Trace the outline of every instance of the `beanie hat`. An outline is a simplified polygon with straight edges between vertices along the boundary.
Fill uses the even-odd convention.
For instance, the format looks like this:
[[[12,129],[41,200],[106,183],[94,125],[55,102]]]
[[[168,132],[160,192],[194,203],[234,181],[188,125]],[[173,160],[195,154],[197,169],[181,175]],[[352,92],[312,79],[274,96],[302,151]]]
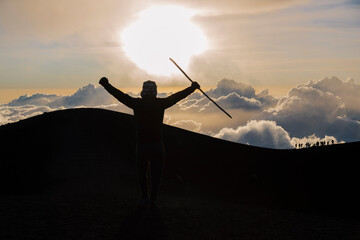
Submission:
[[[157,87],[155,82],[150,80],[143,82],[143,88],[141,92],[141,97],[147,96],[156,97],[157,93]]]

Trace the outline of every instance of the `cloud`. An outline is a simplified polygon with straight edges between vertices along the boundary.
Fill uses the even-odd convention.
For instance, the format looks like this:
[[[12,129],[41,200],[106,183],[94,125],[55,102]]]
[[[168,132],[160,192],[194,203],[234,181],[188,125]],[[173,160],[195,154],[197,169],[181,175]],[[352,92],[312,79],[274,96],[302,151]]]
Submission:
[[[233,120],[231,121],[224,115],[206,98],[201,93],[196,92],[183,101],[166,111],[168,118],[163,122],[192,131],[202,132],[210,135],[217,132],[224,127],[235,127],[246,122],[253,114],[262,111],[265,104],[268,100],[262,100],[268,98],[272,99],[266,90],[256,96],[253,87],[227,79],[219,81],[217,88],[211,90],[212,96],[220,96],[217,98],[213,97],[221,106],[233,115]],[[114,97],[109,94],[101,87],[96,87],[92,84],[88,84],[69,96],[49,95],[45,94],[23,95],[7,104],[0,107],[0,114],[2,118],[2,124],[15,121],[46,112],[62,109],[80,107],[96,107],[133,114],[133,111],[117,101]],[[157,97],[165,97],[170,94],[165,93],[159,93]],[[128,93],[134,97],[139,97],[138,94]],[[220,92],[226,95],[221,97]],[[238,94],[243,94],[247,96],[241,96]],[[32,108],[32,111],[27,111]]]
[[[83,106],[89,106],[106,105],[111,104],[115,102],[114,98],[102,87],[96,87],[92,84],[87,85],[81,88],[76,92],[73,95],[60,98],[53,102],[51,105],[68,107]]]
[[[294,137],[302,137],[314,134],[321,136],[330,135],[345,141],[354,141],[360,139],[360,123],[359,118],[360,106],[356,105],[359,99],[360,94],[359,90],[359,86],[352,81],[343,82],[334,77],[332,78],[327,78],[317,81],[311,81],[306,84],[300,85],[290,90],[287,96],[280,99],[275,107],[265,110],[254,118],[257,119],[271,120],[275,121]],[[348,109],[347,105],[351,106]]]
[[[202,107],[210,102],[207,98],[202,96],[200,99],[191,99],[192,94],[191,96],[190,94],[190,100],[186,99],[178,103],[175,107],[177,107],[179,108],[175,110],[178,110],[187,111],[195,113],[195,112],[199,112]]]
[[[0,105],[0,125],[1,125],[14,122],[34,116],[39,115],[45,112],[48,112],[57,110],[64,109],[63,107],[55,108],[51,108],[47,106],[23,105],[25,106],[6,106],[2,105],[1,107]]]
[[[234,92],[224,96],[220,97],[217,99],[215,99],[216,103],[218,104],[225,109],[240,109],[238,108],[250,110],[255,109],[259,109],[262,107],[262,103],[258,100],[253,98],[250,99],[246,97],[241,96]],[[200,112],[205,111],[218,111],[218,108],[211,102],[209,102],[206,104],[199,110]]]
[[[289,134],[281,127],[277,125],[274,121],[257,120],[253,120],[248,122],[245,126],[240,126],[236,129],[230,128],[224,128],[219,131],[220,132],[213,136],[216,137],[231,141],[257,146],[265,147],[270,148],[292,148],[291,140]]]
[[[339,142],[344,141],[348,142],[360,140],[360,105],[358,105],[360,93],[360,86],[352,80],[342,81],[337,78],[333,77],[306,83],[291,89],[288,95],[278,100],[269,95],[268,91],[264,90],[257,94],[253,91],[253,87],[231,80],[221,80],[215,89],[208,91],[216,102],[232,115],[234,119],[229,119],[224,115],[206,98],[196,92],[166,111],[165,123],[192,131],[200,132],[237,142],[247,143],[252,145],[277,148],[289,148],[297,142],[310,142],[333,138]],[[24,95],[0,107],[0,125],[16,121],[46,112],[62,109],[80,107],[97,107],[132,114],[132,110],[120,103],[102,88],[90,84],[81,88],[76,92],[69,96],[50,95],[44,94]],[[167,93],[161,93],[160,97],[167,97]],[[137,98],[138,94],[128,93]]]
[[[44,94],[35,94],[30,96],[26,95],[21,96],[18,98],[13,100],[6,105],[9,106],[22,106],[26,105],[43,106],[48,106],[52,108],[63,107],[89,106],[104,105],[111,104],[115,102],[114,98],[110,95],[101,87],[95,87],[92,83],[79,89],[73,95],[67,96],[63,96]]]
[[[300,4],[306,2],[306,0],[286,0],[288,1],[280,0],[259,0],[255,1],[251,0],[241,0],[243,1],[233,0],[222,1],[212,0],[203,0],[197,1],[187,0],[183,1],[173,0],[167,2],[170,4],[180,4],[189,7],[199,9],[205,9],[208,14],[243,14],[252,14],[265,12],[272,11],[285,8],[290,7],[296,4]],[[156,2],[161,2],[160,0]]]
[[[316,145],[316,143],[324,142],[327,144],[325,145],[333,144],[337,144],[338,142],[336,138],[332,136],[330,136],[324,135],[326,136],[322,138],[318,137],[314,134],[311,135],[306,137],[301,138],[297,138],[295,137],[291,139],[292,145],[295,146],[295,144],[302,144],[302,147],[306,147],[306,144],[310,144],[310,146],[312,146]]]
[[[332,76],[334,77],[329,78],[325,78],[319,81],[312,81],[308,83],[309,86],[319,90],[323,92],[329,92],[339,97],[345,106],[347,118],[348,117],[352,119],[359,120],[360,118],[360,105],[358,104],[359,100],[360,92],[360,85],[355,83],[354,79],[349,79],[346,81],[342,81],[336,77]]]
[[[218,82],[216,87],[214,90],[212,89],[208,91],[207,92],[208,95],[212,97],[217,98],[233,93],[237,93],[238,95],[243,96],[248,98],[252,98],[255,97],[255,90],[252,86],[239,82],[237,82],[233,80],[224,78]]]
[[[196,132],[200,132],[202,124],[198,122],[191,120],[180,120],[170,125],[177,127],[182,128],[187,130]]]
[[[149,2],[106,0],[100,2],[96,0],[75,0],[50,1],[44,0],[22,1],[0,0],[0,53],[0,72],[3,72],[0,86],[7,88],[76,88],[85,84],[91,79],[98,74],[117,77],[115,78],[127,80],[119,82],[127,87],[134,87],[138,85],[138,79],[148,79],[149,75],[138,69],[124,54],[121,50],[120,31],[130,24],[136,17],[136,13],[148,6]]]
[[[229,79],[224,78],[217,83],[217,87],[206,92],[206,94],[210,97],[222,107],[225,109],[239,109],[251,111],[256,110],[261,110],[265,107],[271,106],[275,105],[277,101],[274,97],[270,96],[268,90],[265,90],[256,95],[255,90],[252,86],[239,82]],[[196,92],[183,101],[179,103],[179,108],[184,111],[199,112],[211,112],[218,111],[217,107],[205,97],[201,93]]]
[[[265,89],[256,95],[256,99],[261,102],[264,108],[267,107],[271,107],[276,105],[278,101],[279,100],[273,97],[274,96],[269,95],[269,93],[268,89]]]
[[[6,124],[8,121],[2,114],[0,111],[0,126]]]
[[[356,54],[356,42],[352,39],[359,39],[352,27],[340,34],[336,31],[330,31],[327,27],[341,20],[357,22],[357,12],[353,10],[352,16],[340,3],[338,8],[325,7],[326,3],[321,3],[324,7],[307,10],[316,3],[305,0],[245,0],[215,1],[171,0],[166,3],[182,5],[200,10],[199,15],[193,19],[212,41],[212,49],[201,56],[194,56],[188,74],[206,85],[213,85],[221,77],[225,75],[231,78],[249,82],[263,78],[262,84],[297,81],[287,78],[299,72],[298,79],[304,71],[313,76],[324,75],[324,71],[339,72],[345,75],[350,71],[357,75],[358,60]],[[154,4],[165,4],[162,0],[143,1],[104,0],[100,3],[96,0],[73,0],[53,1],[42,0],[22,1],[0,0],[1,46],[2,57],[0,66],[3,77],[1,86],[12,88],[27,87],[42,88],[73,88],[86,83],[94,74],[103,73],[126,81],[118,81],[124,87],[134,87],[138,85],[138,79],[146,79],[147,75],[137,68],[122,52],[118,33],[136,19],[136,13]],[[259,13],[292,7],[305,2],[309,2],[307,6],[253,16],[238,16],[238,13]],[[338,46],[342,46],[342,59],[332,57],[338,54]],[[315,28],[319,21],[326,22],[326,27]],[[217,17],[204,13],[208,10],[216,13]],[[331,8],[329,15],[322,12]],[[179,85],[180,80],[175,82]]]
[[[18,36],[35,38],[42,42],[58,41],[60,37],[71,39],[75,36],[83,40],[96,39],[100,38],[105,41],[104,36],[108,36],[109,32],[122,28],[128,24],[136,13],[155,4],[165,4],[161,1],[129,1],[105,0],[100,3],[96,0],[79,0],[75,1],[69,0],[56,1],[56,2],[44,0],[21,1],[3,0],[0,3],[0,19],[3,28]],[[284,8],[300,3],[305,2],[304,0],[289,0],[285,1],[281,0],[266,0],[254,1],[250,0],[242,1],[233,0],[227,1],[219,1],[215,0],[207,1],[204,0],[198,1],[185,0],[187,1],[172,0],[167,2],[168,5],[173,4],[199,9],[202,13],[206,12],[219,14],[240,13],[252,13],[268,11]]]
[[[29,96],[26,94],[27,95],[23,95],[18,98],[13,100],[6,105],[11,106],[21,106],[28,105],[41,106],[45,106],[62,97],[57,95],[41,94],[39,93]]]
[[[42,43],[59,42],[60,38],[68,43],[76,44],[73,41],[75,36],[79,40],[78,44],[84,41],[89,42],[95,39],[101,39],[108,34],[108,31],[118,29],[126,20],[136,9],[132,3],[127,1],[105,0],[100,3],[95,0],[80,0],[74,1],[70,0],[56,1],[56,2],[44,0],[18,1],[5,0],[0,2],[0,21],[4,29],[14,35],[22,38],[35,40]]]
[[[0,125],[4,124],[14,122],[47,112],[63,109],[79,107],[97,107],[128,113],[132,113],[132,110],[120,103],[103,89],[103,87],[95,87],[92,83],[79,89],[73,94],[69,96],[62,96],[51,94],[35,94],[30,96],[26,95],[20,96],[20,97],[9,102],[8,104],[0,105]]]
[[[256,121],[250,121],[247,125],[236,128],[223,128],[216,136],[229,140],[253,145],[280,148],[287,148],[292,146],[296,143],[302,143],[307,142],[313,144],[317,142],[334,140],[334,142],[343,141],[349,142],[354,141],[359,141],[360,137],[360,105],[358,105],[360,94],[360,85],[356,84],[352,79],[346,81],[342,81],[335,77],[331,77],[316,81],[311,81],[293,88],[289,91],[288,95],[278,100],[277,104],[271,108],[263,107],[263,111],[252,118]],[[260,102],[269,93],[265,90],[254,97]],[[271,140],[271,136],[275,136],[274,139],[281,139],[282,141]]]

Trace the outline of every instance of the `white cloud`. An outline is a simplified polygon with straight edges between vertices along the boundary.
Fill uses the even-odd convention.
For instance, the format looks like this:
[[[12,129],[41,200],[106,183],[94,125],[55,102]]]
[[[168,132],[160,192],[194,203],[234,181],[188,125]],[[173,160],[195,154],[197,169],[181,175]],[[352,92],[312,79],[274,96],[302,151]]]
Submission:
[[[47,106],[24,105],[22,106],[6,106],[2,105],[1,107],[0,105],[0,125],[8,123],[16,122],[20,120],[24,119],[41,114],[45,112],[48,112],[57,110],[64,109],[63,107],[55,108],[51,108]]]
[[[30,96],[26,95],[21,96],[18,98],[13,100],[5,105],[10,106],[22,106],[26,105],[43,106],[48,106],[53,108],[62,107],[60,106],[66,107],[87,106],[91,106],[104,105],[111,104],[115,102],[114,98],[106,92],[103,87],[95,87],[92,83],[79,89],[73,95],[67,96],[63,96],[43,94],[35,94]]]
[[[255,1],[251,0],[241,0],[243,1],[235,0],[220,1],[214,0],[201,0],[197,1],[189,0],[185,0],[180,1],[176,0],[172,0],[167,3],[180,4],[192,8],[201,9],[205,9],[207,13],[211,15],[224,14],[253,14],[277,10],[293,6],[294,5],[303,3],[308,1],[306,0],[286,0],[288,1],[280,0],[259,0]]]
[[[75,1],[69,0],[58,1],[54,2],[45,0],[21,1],[16,1],[6,0],[0,2],[0,20],[3,24],[2,27],[15,36],[26,39],[31,38],[43,42],[57,42],[60,40],[73,40],[75,36],[82,42],[100,38],[108,37],[109,30],[114,30],[119,28],[136,10],[135,4],[127,1],[105,0],[100,4],[95,0],[79,0]]]
[[[187,130],[196,132],[200,132],[202,124],[198,122],[191,120],[180,120],[170,125],[177,127],[182,128]]]
[[[270,148],[292,148],[291,140],[289,134],[281,127],[277,125],[274,121],[257,120],[253,120],[248,122],[245,126],[240,126],[236,129],[228,128],[224,128],[219,131],[220,132],[213,136],[216,137],[231,141],[257,146],[265,147]]]
[[[79,0],[75,1],[69,0],[65,0],[53,2],[44,0],[19,1],[4,0],[0,2],[0,21],[2,21],[5,29],[24,37],[37,36],[43,41],[57,40],[62,37],[72,36],[78,34],[83,38],[89,38],[95,35],[103,35],[98,32],[106,33],[120,28],[132,18],[130,17],[140,10],[142,10],[157,2],[131,1],[107,0],[102,1],[100,5],[97,0]],[[259,12],[287,7],[304,0],[291,0],[285,1],[279,0],[265,1],[267,0],[255,1],[239,1],[233,0],[224,2],[214,1],[183,1],[173,0],[166,4],[180,4],[186,6],[203,10],[216,11],[217,13],[240,12]]]
[[[263,106],[262,105],[260,101],[253,98],[249,98],[241,96],[240,97],[237,93],[233,92],[225,96],[222,96],[217,99],[215,99],[216,103],[218,104],[225,109],[240,109],[238,108],[250,110],[255,109],[259,109]],[[213,103],[208,101],[208,103],[206,104],[199,110],[200,112],[205,111],[218,111],[218,109]]]
[[[61,96],[55,95],[41,94],[39,93],[29,96],[26,94],[27,95],[23,95],[18,98],[13,100],[6,105],[11,106],[22,106],[26,105],[43,106],[47,105],[52,102],[60,98],[61,98]]]
[[[325,78],[319,81],[312,81],[307,84],[314,88],[324,92],[329,92],[341,98],[341,101],[344,103],[347,117],[352,119],[359,120],[360,118],[360,107],[359,103],[360,93],[360,85],[355,83],[354,79],[349,79],[344,82],[334,76],[330,78]]]
[[[206,98],[196,92],[167,111],[163,122],[189,130],[214,135],[218,137],[237,142],[247,143],[253,145],[278,148],[289,148],[297,142],[307,142],[319,141],[323,139],[333,138],[337,141],[360,141],[360,108],[358,104],[360,96],[360,86],[352,80],[344,82],[336,78],[332,77],[300,85],[290,90],[287,96],[277,100],[270,96],[267,90],[255,94],[252,87],[232,80],[221,80],[216,88],[208,92],[218,104],[233,115],[233,120],[228,119]],[[31,96],[24,95],[0,107],[0,125],[16,121],[46,112],[67,108],[82,107],[97,107],[132,114],[132,110],[120,103],[102,88],[90,84],[81,88],[71,96],[64,96],[40,94],[35,94]],[[166,97],[167,93],[162,93],[160,97]],[[138,95],[129,93],[131,96],[138,97]],[[254,121],[247,122],[250,118]]]
[[[332,136],[326,136],[322,138],[318,137],[314,134],[311,135],[306,137],[301,138],[297,138],[295,137],[291,139],[291,142],[294,147],[296,143],[297,144],[302,144],[302,147],[306,147],[306,144],[310,144],[310,146],[314,146],[315,145],[319,142],[319,143],[324,142],[327,144],[325,145],[333,144],[337,144],[338,142],[336,138]]]
[[[314,134],[323,137],[326,135],[330,135],[345,141],[355,141],[360,139],[360,124],[358,116],[360,112],[360,107],[356,104],[360,97],[359,86],[352,81],[348,82],[343,82],[334,77],[332,78],[325,78],[319,81],[312,81],[306,84],[300,85],[290,90],[287,96],[280,99],[275,107],[267,109],[257,116],[256,119],[262,119],[275,121],[293,136],[298,137],[308,136]],[[347,109],[347,104],[351,106],[351,111]]]
[[[69,107],[82,106],[96,106],[101,104],[104,105],[111,104],[115,102],[114,98],[109,94],[106,91],[103,87],[96,87],[92,84],[87,85],[81,88],[76,92],[73,95],[64,97],[56,100],[50,105],[59,106]]]
[[[214,90],[212,89],[207,92],[208,95],[212,97],[217,98],[233,93],[237,93],[238,95],[243,96],[248,98],[252,98],[255,97],[255,90],[252,86],[239,82],[237,82],[233,80],[224,78],[217,83],[217,86]]]
[[[265,90],[256,95],[255,90],[252,86],[247,85],[243,83],[228,79],[223,79],[218,82],[217,87],[206,92],[206,94],[219,104],[219,105],[225,109],[239,109],[251,111],[254,110],[261,110],[265,107],[271,106],[275,105],[277,100],[271,96],[269,94],[267,90]],[[180,103],[179,104],[179,108],[184,111],[199,112],[210,112],[219,111],[216,106],[212,103],[205,97],[200,93],[196,92]]]
[[[96,87],[90,84],[81,88],[71,96],[63,96],[43,94],[35,94],[30,96],[26,95],[21,96],[18,98],[13,100],[7,104],[0,106],[0,125],[4,124],[14,122],[47,112],[68,108],[83,107],[98,107],[121,112],[132,113],[132,110],[120,103],[104,90],[103,87]]]
[[[202,107],[210,102],[207,98],[202,96],[201,98],[197,99],[195,99],[191,98],[192,95],[188,96],[190,97],[190,100],[186,99],[178,103],[175,107],[176,109],[176,107],[180,108],[176,110],[178,110],[194,112],[199,112],[199,111]]]
[[[1,111],[0,112],[0,126],[5,124],[9,122],[8,121],[7,118],[3,115]]]

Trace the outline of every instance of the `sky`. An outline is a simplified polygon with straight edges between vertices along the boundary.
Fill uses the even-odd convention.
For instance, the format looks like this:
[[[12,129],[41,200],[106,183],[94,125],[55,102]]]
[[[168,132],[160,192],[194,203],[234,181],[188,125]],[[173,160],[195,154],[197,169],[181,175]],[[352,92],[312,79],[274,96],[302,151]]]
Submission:
[[[122,33],[139,19],[144,11],[156,7],[173,6],[185,9],[191,13],[188,20],[202,32],[206,39],[206,49],[190,57],[188,64],[182,65],[188,74],[234,116],[233,120],[226,119],[198,94],[194,94],[168,112],[164,121],[172,125],[237,142],[277,148],[288,148],[296,142],[315,141],[323,139],[335,139],[339,142],[360,140],[360,110],[356,103],[360,101],[360,0],[231,0],[227,1],[203,0],[194,1],[188,0],[136,0],[132,1],[106,0],[49,1],[41,0],[25,1],[0,0],[0,94],[0,125],[51,110],[83,106],[99,106],[120,111],[132,112],[107,97],[97,83],[105,75],[115,87],[138,94],[144,80],[152,79],[157,82],[161,93],[186,87],[190,84],[180,73],[173,72],[165,76],[142,69],[127,53]],[[192,47],[191,35],[176,25],[174,31],[181,39],[179,49],[186,42],[183,52]],[[143,36],[148,42],[152,34]],[[181,56],[168,56],[173,58],[181,60]],[[168,60],[168,68],[174,67]],[[162,49],[161,45],[152,49]],[[20,97],[24,92],[29,95]]]

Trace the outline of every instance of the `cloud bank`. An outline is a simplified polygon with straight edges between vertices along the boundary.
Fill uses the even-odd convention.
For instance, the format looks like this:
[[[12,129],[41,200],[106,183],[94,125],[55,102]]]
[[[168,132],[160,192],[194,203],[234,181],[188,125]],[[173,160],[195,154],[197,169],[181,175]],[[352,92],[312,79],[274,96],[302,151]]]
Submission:
[[[356,104],[360,101],[360,86],[352,80],[344,82],[335,77],[322,79],[318,81],[311,81],[306,84],[300,85],[290,90],[287,96],[280,99],[275,107],[267,109],[257,116],[256,119],[260,119],[276,121],[277,124],[281,126],[293,136],[299,138],[315,134],[322,137],[326,135],[334,136],[338,139],[346,141],[355,141],[360,140],[360,120],[359,116],[360,110],[360,105]]]
[[[172,126],[173,126],[185,129],[191,131],[196,132],[200,132],[202,124],[198,122],[191,120],[181,120],[172,124]]]
[[[335,77],[331,77],[302,84],[291,89],[288,94],[280,99],[276,99],[270,95],[268,91],[264,90],[257,94],[251,86],[228,79],[223,79],[219,81],[216,88],[206,91],[209,95],[233,116],[232,120],[228,119],[207,99],[203,97],[200,93],[196,92],[166,111],[166,123],[174,126],[236,142],[271,148],[291,148],[297,143],[303,143],[307,142],[312,144],[318,141],[350,142],[360,140],[360,108],[358,104],[360,97],[360,85],[355,83],[353,79],[342,81]],[[102,88],[90,84],[81,88],[71,96],[49,95],[45,94],[23,95],[0,107],[0,125],[10,123],[46,112],[62,109],[82,107],[97,107],[132,114],[132,110],[117,101]],[[159,97],[166,97],[169,93],[159,93]],[[131,93],[132,96],[138,96]]]
[[[236,129],[228,128],[224,128],[219,131],[220,132],[213,136],[216,137],[235,142],[243,143],[245,144],[264,147],[271,148],[292,148],[291,141],[289,134],[283,128],[279,126],[273,121],[268,121],[262,120],[258,121],[253,119],[244,126],[240,126]]]
[[[322,138],[318,137],[314,134],[309,136],[301,138],[297,138],[295,137],[291,139],[291,142],[293,146],[297,145],[298,148],[307,147],[307,144],[309,144],[309,146],[316,146],[316,144],[323,142],[327,145],[333,144],[337,144],[338,142],[336,138],[332,136],[326,136]],[[298,145],[301,144],[301,146]]]
[[[17,121],[47,112],[64,109],[82,107],[100,107],[112,110],[129,113],[132,111],[122,104],[115,101],[113,97],[106,92],[102,87],[96,87],[90,84],[81,88],[72,95],[68,96],[62,96],[51,94],[35,94],[30,96],[26,95],[21,96],[18,98],[13,100],[6,104],[0,106],[0,125]]]
[[[219,105],[226,109],[235,109],[252,110],[259,109],[276,104],[276,99],[269,95],[267,89],[256,95],[255,90],[252,86],[229,79],[224,78],[218,82],[217,87],[206,92],[206,94],[216,101]],[[179,103],[180,110],[186,111],[199,112],[211,112],[218,111],[217,107],[213,104],[205,97],[200,93],[196,92],[190,96],[186,99]]]

